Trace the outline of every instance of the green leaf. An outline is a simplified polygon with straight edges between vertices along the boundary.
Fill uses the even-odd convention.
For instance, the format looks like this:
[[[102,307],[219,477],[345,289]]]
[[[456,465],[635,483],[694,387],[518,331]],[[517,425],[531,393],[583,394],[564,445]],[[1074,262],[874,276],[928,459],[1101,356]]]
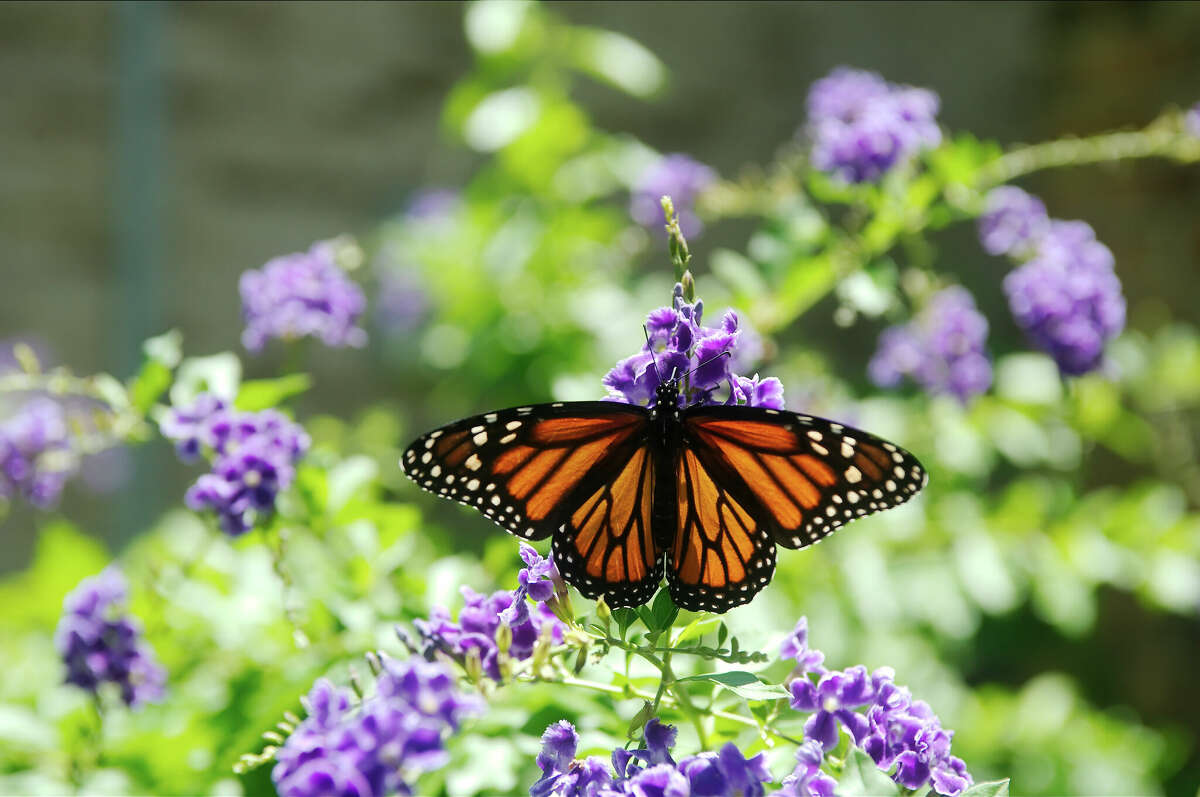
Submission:
[[[852,747],[837,787],[837,793],[843,797],[888,797],[901,794],[900,786],[878,768],[872,759],[864,751]]]
[[[28,570],[11,576],[0,583],[0,605],[7,607],[0,620],[0,627],[53,627],[60,613],[64,597],[82,578],[96,574],[109,562],[109,556],[102,545],[66,521],[58,521],[46,526],[39,535],[32,565]]]
[[[633,623],[638,617],[638,613],[635,609],[627,607],[612,609],[612,616],[617,625],[619,633],[619,638],[625,639],[628,630]]]
[[[312,384],[308,373],[295,373],[273,379],[250,380],[242,383],[235,399],[235,407],[245,411],[258,411],[279,406],[288,399],[306,392]]]
[[[962,793],[961,797],[1008,797],[1010,778],[1001,780],[984,782],[975,784]]]
[[[140,415],[145,415],[154,404],[167,390],[171,386],[172,376],[170,368],[159,361],[151,359],[145,362],[139,372],[130,383],[128,389],[130,402]]]
[[[761,683],[757,675],[747,671],[735,670],[717,673],[707,673],[676,679],[680,682],[693,681],[711,681],[726,686],[742,686],[755,683]]]
[[[674,603],[667,589],[661,589],[654,599],[651,610],[653,626],[648,626],[650,630],[660,632],[671,627],[678,615],[679,609]]]
[[[788,692],[782,686],[764,683],[754,674],[747,671],[728,671],[726,672],[704,674],[677,679],[679,681],[707,681],[712,682],[747,701],[765,701],[788,697]]]
[[[574,28],[572,32],[574,40],[569,53],[575,66],[588,74],[636,97],[647,98],[659,92],[665,84],[667,75],[666,67],[653,53],[636,41],[619,33],[594,28]]]
[[[673,644],[678,645],[686,641],[699,638],[706,634],[715,631],[722,623],[721,617],[716,616],[702,616],[693,620],[681,630],[674,640]]]

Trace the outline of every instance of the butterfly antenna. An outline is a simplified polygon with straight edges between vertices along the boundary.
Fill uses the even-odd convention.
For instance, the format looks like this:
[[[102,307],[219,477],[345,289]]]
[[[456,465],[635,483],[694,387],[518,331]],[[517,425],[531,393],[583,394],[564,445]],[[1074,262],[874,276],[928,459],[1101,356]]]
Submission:
[[[732,356],[730,351],[726,350],[708,359],[701,363],[695,368],[694,368],[685,375],[685,379],[709,363],[714,361],[723,357],[730,357]]]
[[[646,338],[647,348],[651,356],[651,362],[655,371],[659,383],[662,383],[662,379],[661,374],[657,366],[656,356],[651,343],[646,325],[643,325],[644,334]]]

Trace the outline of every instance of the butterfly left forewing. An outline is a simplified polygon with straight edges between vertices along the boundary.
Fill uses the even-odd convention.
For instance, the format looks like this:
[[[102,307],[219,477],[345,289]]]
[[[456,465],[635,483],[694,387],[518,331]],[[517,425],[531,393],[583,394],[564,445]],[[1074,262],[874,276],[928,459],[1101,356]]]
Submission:
[[[752,407],[695,407],[686,413],[683,422],[686,444],[728,484],[731,492],[744,500],[747,510],[772,534],[776,542],[788,548],[800,548],[817,542],[851,520],[899,505],[914,496],[925,484],[926,472],[913,455],[898,446],[869,433],[815,416]]]
[[[535,405],[499,410],[468,418],[422,435],[401,455],[401,469],[423,489],[473,507],[510,532],[526,539],[543,539],[559,528],[570,509],[568,499],[590,473],[612,467],[612,458],[632,440],[644,435],[646,412],[643,408],[607,402],[573,402]]]

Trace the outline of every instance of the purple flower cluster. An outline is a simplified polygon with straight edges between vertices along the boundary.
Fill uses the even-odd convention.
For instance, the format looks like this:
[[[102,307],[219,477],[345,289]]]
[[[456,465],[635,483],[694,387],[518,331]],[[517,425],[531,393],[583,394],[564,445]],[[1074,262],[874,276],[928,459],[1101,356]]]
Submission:
[[[244,412],[233,409],[224,400],[210,394],[199,394],[190,406],[171,409],[159,423],[163,435],[175,442],[177,451],[184,461],[194,461],[204,455],[212,459],[212,471],[201,476],[187,492],[184,502],[195,511],[212,510],[217,513],[221,529],[234,536],[247,532],[263,514],[273,511],[278,493],[290,485],[295,475],[295,464],[310,446],[310,439],[301,427],[276,410]]]
[[[739,359],[741,338],[748,330],[740,329],[738,316],[731,309],[724,313],[720,327],[702,327],[703,302],[688,303],[683,300],[682,285],[676,284],[672,307],[660,307],[649,314],[646,328],[649,339],[639,352],[618,362],[602,380],[612,400],[628,403],[652,405],[656,399],[656,390],[662,381],[674,378],[681,380],[681,404],[740,404],[777,409],[784,408],[782,383],[776,378],[743,377],[732,373],[733,363]],[[728,397],[721,401],[716,394],[723,385],[728,385]]]
[[[1121,284],[1114,270],[1114,260],[1110,250],[1095,239],[1093,229],[1083,221],[1053,221],[1034,257],[1004,277],[1004,286],[1014,318],[1033,344],[1053,357],[1062,373],[1077,376],[1096,369],[1102,364],[1105,344],[1124,328],[1126,307]]]
[[[564,720],[549,726],[542,737],[543,748],[536,761],[543,774],[530,788],[530,797],[617,797],[623,795],[642,797],[760,797],[766,793],[763,784],[772,780],[762,753],[747,759],[731,741],[716,752],[705,752],[676,761],[670,755],[676,736],[676,729],[651,718],[643,730],[644,748],[632,751],[617,747],[611,755],[611,769],[603,758],[593,756],[585,760],[575,760],[579,738],[573,726]]]
[[[562,644],[566,627],[555,614],[554,607],[565,595],[565,587],[552,561],[539,555],[532,547],[522,543],[520,553],[527,566],[518,573],[519,587],[514,591],[499,590],[490,595],[479,594],[464,585],[461,590],[466,602],[456,622],[452,621],[448,609],[435,607],[428,620],[416,620],[414,625],[423,643],[423,651],[428,658],[440,651],[463,665],[470,658],[476,658],[484,674],[497,681],[503,679],[502,658],[525,660],[532,656],[536,644],[544,637],[553,644]],[[532,598],[536,603],[532,608],[526,598]],[[508,645],[502,649],[502,640]]]
[[[808,793],[826,795],[831,792],[812,787],[822,753],[837,747],[843,727],[856,745],[867,753],[883,771],[890,771],[892,779],[906,788],[916,790],[930,783],[939,794],[956,797],[973,782],[962,760],[949,754],[953,732],[942,728],[939,719],[925,701],[913,700],[909,689],[894,684],[894,671],[885,667],[870,673],[861,665],[842,671],[827,670],[822,664],[824,656],[808,647],[806,618],[802,618],[781,647],[781,657],[797,659],[801,675],[790,683],[792,709],[812,713],[805,725],[806,746],[797,753],[798,765],[792,777],[810,784]],[[817,675],[815,683],[808,675]]]
[[[873,383],[883,387],[895,387],[907,375],[928,393],[953,395],[965,404],[972,396],[986,392],[992,381],[991,364],[985,349],[988,330],[988,320],[977,310],[971,294],[963,287],[953,286],[936,293],[914,320],[905,324],[888,327],[881,333],[876,351],[867,367]]]
[[[992,254],[1010,254],[1025,262],[1005,277],[1004,288],[1013,317],[1035,347],[1052,355],[1064,375],[1078,375],[1100,368],[1106,343],[1124,329],[1126,306],[1121,284],[1115,272],[1112,252],[1095,238],[1094,230],[1086,222],[1050,220],[1041,201],[1014,187],[1006,186],[992,190],[986,199],[986,209],[978,224],[983,247]]]
[[[1184,124],[1185,131],[1192,136],[1200,138],[1200,102],[1194,105],[1185,113]]]
[[[1038,198],[1014,186],[1001,186],[990,191],[985,199],[985,209],[978,222],[979,237],[983,248],[990,254],[1019,256],[1028,254],[1049,229],[1050,220],[1043,202]]]
[[[316,242],[307,252],[293,253],[272,259],[259,270],[249,270],[242,275],[239,285],[246,327],[242,336],[243,343],[250,351],[260,351],[271,338],[290,340],[306,337],[317,337],[329,346],[363,346],[366,341],[365,332],[356,324],[366,305],[364,293],[337,263],[337,241]]]
[[[875,73],[841,67],[814,83],[807,97],[808,135],[812,142],[812,163],[818,169],[835,174],[846,182],[857,183],[876,181],[897,164],[906,161],[919,152],[940,145],[941,133],[936,120],[939,104],[938,96],[930,90],[891,84]]]
[[[402,662],[385,657],[374,695],[355,709],[350,690],[340,689],[322,677],[302,701],[308,714],[277,752],[272,777],[280,797],[379,797],[390,794],[412,795],[412,782],[422,773],[444,766],[448,757],[443,745],[447,733],[457,731],[463,719],[482,710],[480,700],[459,694],[451,676],[442,666],[418,660]]]
[[[10,417],[0,423],[0,501],[7,501],[18,494],[38,508],[48,508],[56,502],[68,478],[75,471],[76,459],[70,446],[70,437],[63,407],[57,402],[47,397],[37,397],[26,402]]]
[[[632,191],[630,212],[635,221],[648,228],[662,231],[666,222],[660,199],[665,195],[670,196],[677,212],[681,232],[689,238],[699,234],[704,227],[694,212],[695,198],[716,180],[716,173],[710,168],[683,154],[676,153],[664,156],[641,175]]]
[[[128,586],[119,571],[111,567],[97,575],[83,579],[64,601],[64,610],[55,634],[55,644],[67,668],[66,682],[96,694],[102,683],[114,683],[126,705],[133,707],[146,702],[157,702],[163,697],[166,676],[150,648],[142,638],[141,628],[135,619],[123,612]]]

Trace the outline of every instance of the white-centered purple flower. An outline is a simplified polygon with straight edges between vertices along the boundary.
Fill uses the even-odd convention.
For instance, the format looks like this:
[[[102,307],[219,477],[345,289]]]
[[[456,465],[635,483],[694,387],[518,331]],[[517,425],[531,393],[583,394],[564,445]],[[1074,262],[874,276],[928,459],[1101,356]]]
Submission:
[[[291,485],[295,475],[295,465],[309,447],[310,439],[301,427],[276,410],[245,412],[233,409],[225,401],[210,394],[199,394],[190,405],[169,410],[159,424],[164,436],[174,441],[181,458],[188,462],[204,457],[212,461],[211,471],[199,477],[185,495],[185,503],[195,511],[211,510],[215,512],[222,530],[234,536],[245,533],[260,519],[273,511],[278,493]]]
[[[158,663],[152,649],[142,638],[142,630],[136,619],[126,613],[127,583],[119,571],[111,567],[99,574],[82,580],[64,601],[64,608],[55,633],[55,644],[67,668],[66,682],[96,694],[103,683],[112,683],[119,689],[123,702],[130,707],[162,700],[166,673]]]
[[[594,756],[582,761],[575,759],[579,738],[572,725],[564,720],[550,725],[542,736],[543,749],[536,760],[543,774],[530,788],[531,797],[691,797],[761,797],[766,793],[763,784],[772,780],[762,753],[747,759],[731,741],[716,752],[704,752],[675,761],[669,753],[676,740],[676,729],[653,718],[644,727],[642,749],[630,750],[620,747],[612,750],[610,770],[603,758]]]
[[[483,704],[476,698],[462,695],[443,666],[418,660],[400,661],[383,657],[383,670],[378,677],[375,694],[354,707],[352,692],[338,688],[324,678],[317,680],[307,698],[301,698],[308,714],[277,752],[272,777],[280,797],[369,797],[393,794],[411,795],[413,783],[421,774],[444,766],[448,758],[444,745],[447,735],[458,730],[464,718],[481,712]]]
[[[539,640],[544,639],[553,644],[562,644],[566,627],[551,608],[565,591],[562,580],[552,562],[541,557],[532,547],[523,544],[520,553],[528,566],[519,572],[519,585],[516,591],[499,590],[489,595],[479,594],[464,585],[461,589],[465,602],[456,623],[444,607],[435,607],[427,620],[415,620],[414,626],[422,642],[422,652],[429,658],[440,652],[460,663],[465,663],[468,657],[477,657],[483,672],[495,681],[502,680],[501,655],[517,660],[530,659]],[[497,640],[503,626],[508,637],[508,648],[502,651]],[[528,603],[529,597],[536,601],[532,607]]]
[[[685,237],[691,238],[701,233],[703,226],[696,214],[694,208],[696,197],[716,181],[717,175],[712,169],[683,154],[676,153],[664,156],[647,169],[638,179],[632,191],[630,212],[635,221],[648,229],[664,231],[665,218],[660,199],[665,195],[670,196],[675,208],[681,230]]]
[[[791,699],[790,704],[793,709],[814,712],[805,725],[805,738],[819,742],[826,751],[833,749],[839,741],[839,727],[845,728],[852,736],[856,744],[860,744],[869,729],[866,716],[853,710],[871,703],[875,696],[872,681],[864,666],[859,665],[843,672],[837,671],[826,672],[816,684],[804,676],[797,679],[790,684]]]
[[[813,84],[807,98],[807,134],[812,143],[812,163],[818,169],[834,174],[848,183],[874,182],[899,163],[905,162],[920,152],[938,146],[943,138],[936,120],[939,104],[938,96],[930,90],[888,83],[876,73],[839,67]]]
[[[867,368],[873,382],[882,387],[895,387],[908,376],[929,394],[951,394],[964,403],[974,396],[986,392],[992,381],[992,367],[986,351],[988,321],[977,309],[970,293],[960,286],[953,286],[936,293],[917,316],[909,323],[889,327],[881,333],[876,351]]]
[[[618,362],[602,380],[611,400],[652,406],[656,399],[656,389],[663,380],[680,379],[680,400],[682,406],[697,404],[741,404],[777,409],[784,408],[782,383],[776,377],[740,377],[732,372],[732,363],[737,360],[743,332],[737,314],[731,310],[726,311],[718,328],[702,326],[703,301],[688,303],[683,300],[682,285],[676,284],[672,307],[657,308],[648,315],[646,329],[649,340],[637,353]],[[717,391],[727,385],[728,398],[718,398]],[[754,335],[755,346],[762,346]]]
[[[317,338],[330,347],[364,346],[367,334],[357,324],[366,306],[365,295],[337,263],[338,241],[316,242],[307,252],[293,253],[272,259],[260,269],[244,272],[239,283],[245,327],[242,337],[243,344],[251,351],[260,351],[271,338],[290,341],[308,337]]]
[[[993,255],[1008,255],[1019,256],[1030,253],[1050,228],[1050,220],[1044,203],[1038,198],[1014,186],[1001,186],[990,191],[985,199],[985,209],[978,222],[979,237],[984,250]]]
[[[1124,328],[1126,305],[1120,281],[1115,272],[1113,255],[1105,245],[1096,240],[1093,229],[1083,221],[1053,221],[1040,241],[1032,258],[1006,276],[1003,286],[1014,318],[1034,346],[1052,356],[1063,374],[1080,375],[1099,368],[1102,364],[1105,345]]]
[[[78,462],[72,448],[65,412],[58,401],[42,396],[31,399],[20,406],[14,414],[0,423],[0,502],[20,496],[33,505],[45,509],[56,503],[67,480],[77,470]]]

